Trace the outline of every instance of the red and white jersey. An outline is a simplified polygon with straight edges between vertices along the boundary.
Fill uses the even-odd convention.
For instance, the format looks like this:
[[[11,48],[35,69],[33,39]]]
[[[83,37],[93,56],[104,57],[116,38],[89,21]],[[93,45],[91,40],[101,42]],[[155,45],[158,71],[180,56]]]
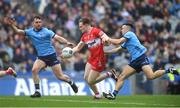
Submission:
[[[90,51],[90,55],[88,59],[88,61],[91,65],[99,67],[104,66],[106,62],[106,59],[104,54],[103,45],[102,41],[100,37],[103,32],[100,29],[93,27],[90,33],[89,34],[85,32],[82,36],[81,39],[82,42],[88,45],[88,50]]]

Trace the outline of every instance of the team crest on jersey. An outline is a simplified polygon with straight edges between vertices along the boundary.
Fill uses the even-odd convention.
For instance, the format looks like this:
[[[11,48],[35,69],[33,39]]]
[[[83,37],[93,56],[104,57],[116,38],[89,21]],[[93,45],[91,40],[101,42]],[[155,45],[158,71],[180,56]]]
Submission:
[[[94,39],[87,42],[88,48],[90,48],[101,44],[101,40],[98,38],[96,39]]]

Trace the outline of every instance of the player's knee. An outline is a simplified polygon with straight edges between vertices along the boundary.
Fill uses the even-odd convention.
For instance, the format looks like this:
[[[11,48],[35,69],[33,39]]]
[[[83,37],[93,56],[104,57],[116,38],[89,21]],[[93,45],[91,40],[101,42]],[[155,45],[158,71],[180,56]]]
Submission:
[[[88,76],[84,76],[84,78],[87,82],[88,79]]]
[[[88,80],[86,80],[88,84],[90,84],[91,86],[92,82],[93,81]]]
[[[33,68],[32,71],[33,74],[38,74],[38,70],[39,72],[38,68]]]
[[[92,80],[87,80],[87,83],[90,85],[92,85],[96,83]]]
[[[57,76],[55,77],[61,80],[63,79],[63,74],[59,74],[54,76]]]

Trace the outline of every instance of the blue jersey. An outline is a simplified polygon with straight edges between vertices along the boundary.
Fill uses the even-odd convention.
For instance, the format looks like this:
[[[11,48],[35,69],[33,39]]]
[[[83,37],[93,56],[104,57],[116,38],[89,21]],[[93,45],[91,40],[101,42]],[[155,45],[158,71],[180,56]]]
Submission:
[[[128,40],[121,45],[122,47],[127,49],[131,56],[131,61],[132,61],[144,54],[145,54],[145,53],[147,50],[140,42],[137,37],[136,34],[130,31],[129,31],[122,36]]]
[[[51,40],[55,35],[56,34],[52,31],[48,29],[43,27],[41,30],[37,31],[36,32],[34,28],[25,29],[25,35],[31,40],[33,45],[35,48],[37,52],[38,56],[45,56],[55,53],[55,50],[52,44]]]

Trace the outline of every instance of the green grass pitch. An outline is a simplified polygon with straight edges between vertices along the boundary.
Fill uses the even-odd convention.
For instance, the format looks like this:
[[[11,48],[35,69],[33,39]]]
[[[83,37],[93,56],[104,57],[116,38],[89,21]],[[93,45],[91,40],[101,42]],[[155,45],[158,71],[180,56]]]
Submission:
[[[29,97],[25,96],[0,96],[0,107],[9,107],[13,108],[26,107],[50,107],[71,107],[75,108],[80,107],[94,107],[92,108],[101,107],[105,108],[110,107],[124,107],[122,108],[133,107],[139,108],[148,107],[157,108],[168,107],[166,108],[173,107],[178,107],[180,108],[180,95],[133,95],[131,96],[119,96],[115,99],[117,100],[109,100],[102,98],[104,99],[99,100],[95,100],[91,97],[93,96],[44,96],[40,98],[35,98],[33,99]]]

